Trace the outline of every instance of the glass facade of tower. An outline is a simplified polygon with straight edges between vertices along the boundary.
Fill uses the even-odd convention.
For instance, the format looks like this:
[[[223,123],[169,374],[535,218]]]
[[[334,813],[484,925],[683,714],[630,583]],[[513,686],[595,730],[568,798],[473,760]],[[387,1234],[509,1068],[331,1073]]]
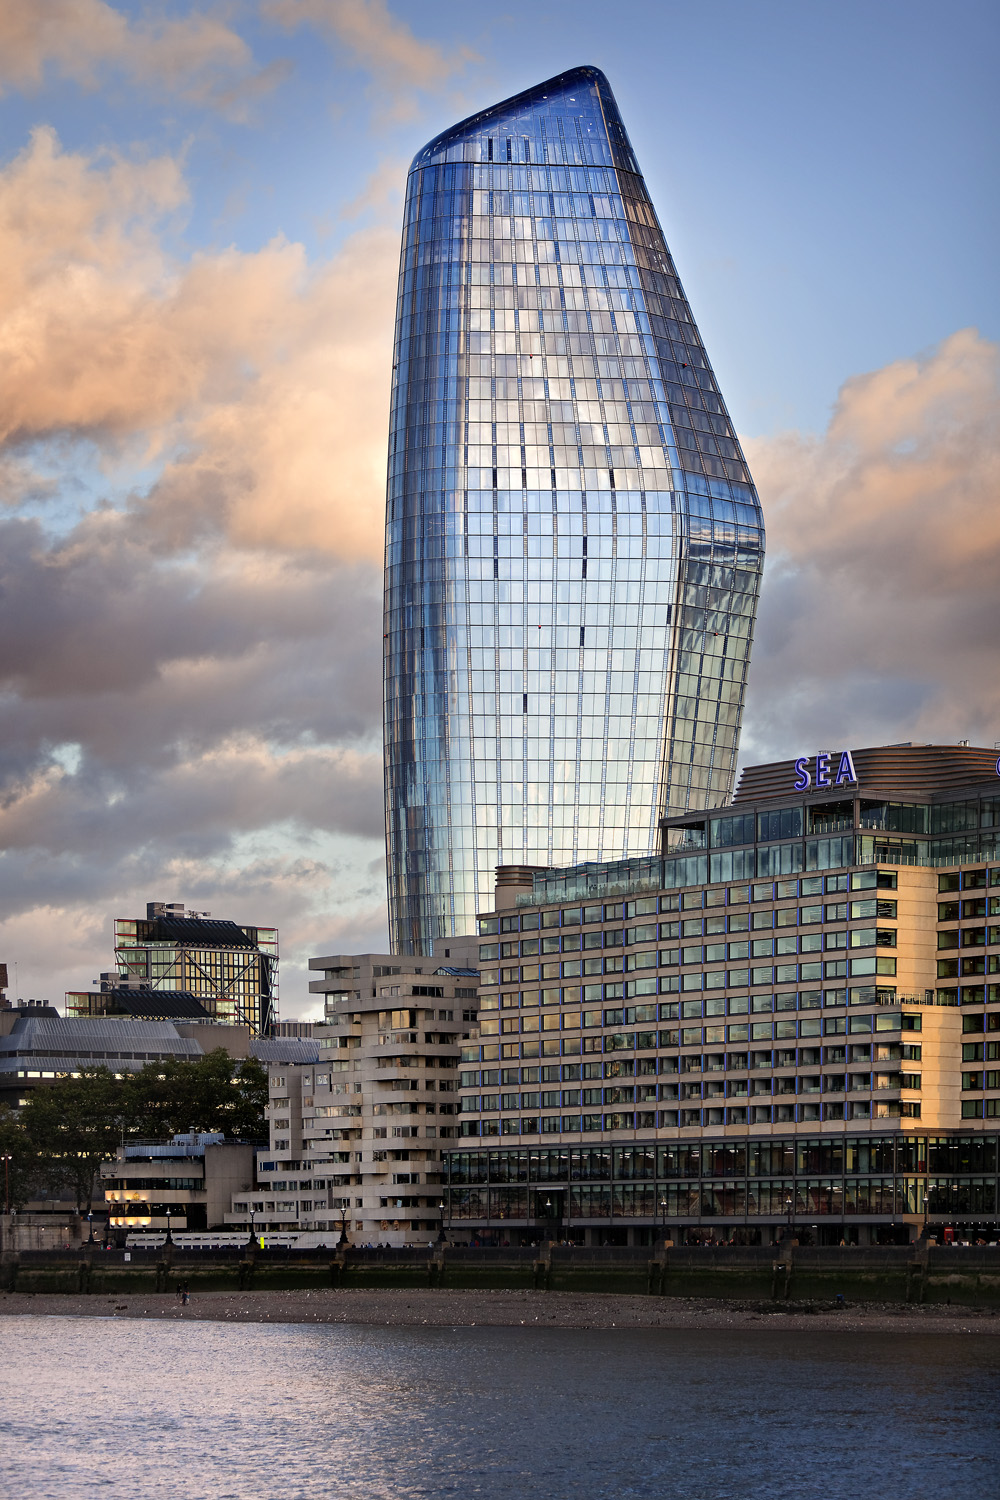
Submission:
[[[390,434],[384,623],[386,802],[390,932],[394,952],[428,952],[432,939],[473,930],[476,910],[490,904],[496,864],[566,865],[640,855],[656,848],[659,817],[729,800],[763,555],[763,529],[755,491],[608,84],[599,70],[581,67],[477,115],[439,136],[417,154],[409,174],[399,284]]]

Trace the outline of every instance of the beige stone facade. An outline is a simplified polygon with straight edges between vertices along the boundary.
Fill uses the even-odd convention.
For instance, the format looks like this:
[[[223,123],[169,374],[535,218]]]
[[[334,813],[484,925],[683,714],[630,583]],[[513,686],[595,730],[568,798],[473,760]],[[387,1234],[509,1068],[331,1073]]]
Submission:
[[[253,1211],[255,1228],[287,1229],[339,1239],[342,1224],[353,1243],[420,1244],[436,1238],[441,1228],[441,1150],[459,1137],[458,1067],[461,1048],[475,1026],[479,975],[465,961],[478,941],[449,939],[441,959],[410,959],[381,954],[331,955],[310,960],[312,993],[324,995],[325,1021],[314,1030],[319,1061],[310,1065],[272,1067],[270,1074],[270,1149],[258,1156],[258,1191],[239,1195],[227,1220],[233,1225],[247,1223]]]

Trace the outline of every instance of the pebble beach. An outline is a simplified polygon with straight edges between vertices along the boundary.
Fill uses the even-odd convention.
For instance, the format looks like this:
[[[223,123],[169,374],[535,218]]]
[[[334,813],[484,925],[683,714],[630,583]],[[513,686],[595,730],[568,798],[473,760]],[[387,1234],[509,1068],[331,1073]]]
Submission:
[[[191,1321],[286,1323],[336,1323],[373,1326],[610,1328],[838,1330],[846,1332],[1000,1333],[1000,1315],[990,1310],[944,1306],[863,1303],[835,1307],[825,1302],[765,1302],[589,1293],[585,1294],[523,1290],[399,1289],[359,1290],[307,1290],[193,1293],[187,1306],[172,1293],[130,1295],[0,1294],[0,1316],[88,1317]]]

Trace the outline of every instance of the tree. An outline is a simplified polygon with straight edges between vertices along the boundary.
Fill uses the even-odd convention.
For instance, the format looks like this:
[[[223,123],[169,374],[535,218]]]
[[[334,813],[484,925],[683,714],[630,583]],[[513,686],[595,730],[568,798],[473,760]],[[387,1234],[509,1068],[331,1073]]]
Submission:
[[[40,1175],[52,1186],[69,1188],[75,1197],[78,1214],[92,1207],[94,1181],[101,1162],[113,1157],[125,1134],[131,1131],[134,1115],[134,1101],[130,1081],[117,1079],[107,1068],[97,1067],[57,1081],[52,1087],[34,1089],[21,1112],[21,1125],[33,1149]]]
[[[267,1071],[253,1058],[234,1060],[221,1048],[195,1060],[169,1059],[148,1064],[131,1079],[134,1128],[141,1134],[164,1136],[190,1131],[223,1133],[228,1139],[256,1141],[268,1138],[265,1111],[268,1095]]]
[[[0,1158],[10,1158],[0,1161],[2,1172],[0,1179],[0,1206],[21,1210],[31,1197],[33,1185],[38,1175],[36,1155],[32,1145],[15,1112],[5,1105],[0,1105]]]
[[[146,1064],[138,1073],[121,1078],[101,1066],[59,1079],[51,1087],[34,1089],[18,1118],[7,1110],[14,1147],[8,1148],[18,1161],[18,1203],[25,1200],[32,1176],[73,1193],[79,1213],[92,1207],[94,1181],[101,1163],[113,1158],[118,1147],[136,1136],[164,1137],[189,1131],[223,1134],[228,1140],[266,1141],[267,1070],[253,1058],[234,1060],[221,1048],[196,1059],[165,1059]],[[0,1144],[5,1139],[0,1115]]]

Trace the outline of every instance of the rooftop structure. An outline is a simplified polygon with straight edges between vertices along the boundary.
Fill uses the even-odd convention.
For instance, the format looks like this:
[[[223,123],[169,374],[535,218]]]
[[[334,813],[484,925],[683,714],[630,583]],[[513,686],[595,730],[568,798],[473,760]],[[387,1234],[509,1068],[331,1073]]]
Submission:
[[[185,909],[181,904],[148,903],[146,918],[115,919],[116,975],[102,975],[101,992],[69,992],[66,997],[67,1015],[107,1014],[109,1004],[124,1004],[128,1013],[135,1013],[135,1000],[122,998],[125,989],[147,989],[194,999],[211,1021],[246,1027],[256,1036],[268,1035],[277,1017],[278,965],[278,929],[239,924],[228,919],[213,919],[210,913]],[[107,991],[113,995],[110,1002],[102,997]]]
[[[99,991],[68,992],[66,998],[67,1013],[74,1016],[126,1016],[147,1020],[183,1020],[213,1022],[213,1017],[200,1000],[190,992],[164,989],[154,989],[147,981],[132,975],[121,976],[116,972],[101,975]]]

